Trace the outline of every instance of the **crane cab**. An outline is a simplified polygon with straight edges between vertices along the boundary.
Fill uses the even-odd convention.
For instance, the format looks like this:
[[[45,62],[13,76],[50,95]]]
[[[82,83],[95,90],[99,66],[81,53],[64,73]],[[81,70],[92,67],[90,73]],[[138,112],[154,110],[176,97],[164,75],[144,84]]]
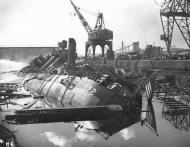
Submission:
[[[102,30],[98,30],[90,32],[89,35],[88,39],[91,41],[96,40],[109,40],[113,39],[113,31],[106,29],[100,29]]]

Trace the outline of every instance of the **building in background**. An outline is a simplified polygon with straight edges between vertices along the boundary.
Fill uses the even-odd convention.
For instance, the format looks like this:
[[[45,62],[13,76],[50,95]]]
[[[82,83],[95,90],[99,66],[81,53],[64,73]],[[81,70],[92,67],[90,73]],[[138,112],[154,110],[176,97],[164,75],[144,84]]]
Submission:
[[[0,47],[0,59],[7,59],[17,61],[29,61],[35,57],[36,56],[42,55],[45,56],[49,54],[54,50],[56,50],[59,48],[57,47]]]

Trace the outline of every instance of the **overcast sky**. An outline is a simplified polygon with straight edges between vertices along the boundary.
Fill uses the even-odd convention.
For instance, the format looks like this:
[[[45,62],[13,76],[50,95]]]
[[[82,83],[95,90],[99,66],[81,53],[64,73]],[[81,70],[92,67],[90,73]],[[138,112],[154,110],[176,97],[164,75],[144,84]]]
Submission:
[[[58,42],[64,39],[68,40],[69,36],[75,38],[77,43],[77,50],[80,54],[84,54],[84,45],[87,38],[87,34],[77,16],[74,16],[74,10],[69,0],[0,0],[0,46],[57,46],[57,42]],[[152,44],[165,46],[164,42],[160,41],[160,34],[162,34],[162,30],[159,12],[160,8],[156,5],[155,0],[72,0],[79,7],[94,12],[103,12],[105,21],[106,28],[113,30],[114,34],[113,46],[114,50],[120,48],[123,39],[125,45],[129,45],[136,41],[140,41],[140,47],[143,48],[148,44]],[[178,31],[174,35],[174,40],[172,44],[179,46],[186,47],[186,45]],[[95,26],[96,17],[82,11],[81,12],[89,23],[92,28]]]

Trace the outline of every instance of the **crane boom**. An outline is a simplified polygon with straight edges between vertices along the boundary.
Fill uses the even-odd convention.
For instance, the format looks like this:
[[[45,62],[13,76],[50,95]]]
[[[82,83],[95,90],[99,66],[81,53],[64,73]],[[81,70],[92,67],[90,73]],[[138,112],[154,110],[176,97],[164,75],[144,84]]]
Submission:
[[[109,49],[106,54],[107,54],[107,58],[112,59],[114,59],[114,53],[112,49],[112,43],[113,35],[113,31],[106,29],[105,26],[104,22],[103,13],[98,13],[98,15],[96,23],[94,29],[91,28],[88,23],[80,12],[78,7],[70,0],[70,1],[76,12],[81,22],[88,34],[88,39],[86,43],[85,44],[85,58],[87,59],[89,47],[92,47],[93,49],[93,56],[95,60],[95,54],[96,46],[99,45],[102,49],[102,57],[104,58],[105,47],[106,45],[110,48]]]
[[[78,9],[78,7],[70,0],[70,1],[76,12],[81,22],[88,34],[93,31],[91,27],[90,27],[88,23]]]

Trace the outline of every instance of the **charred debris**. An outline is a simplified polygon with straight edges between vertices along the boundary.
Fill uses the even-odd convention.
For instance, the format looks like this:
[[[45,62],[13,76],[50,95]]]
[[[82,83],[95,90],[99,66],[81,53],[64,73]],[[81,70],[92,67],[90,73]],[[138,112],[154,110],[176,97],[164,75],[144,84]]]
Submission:
[[[114,72],[114,68],[110,67],[103,63],[98,65],[90,61],[84,59],[82,60],[77,60],[76,43],[74,39],[70,38],[68,42],[68,50],[67,47],[67,41],[64,40],[59,43],[59,50],[53,52],[45,58],[41,55],[33,59],[30,64],[18,72],[19,79],[18,83],[5,83],[1,84],[1,98],[2,104],[11,104],[8,100],[19,97],[21,98],[28,97],[33,97],[33,101],[23,107],[24,111],[17,110],[13,116],[7,116],[6,118],[10,120],[18,120],[22,122],[22,117],[26,120],[34,117],[41,118],[46,114],[51,115],[68,113],[73,114],[73,120],[78,117],[78,120],[86,120],[88,115],[91,120],[102,118],[111,117],[113,113],[127,113],[133,108],[135,111],[141,104],[142,93],[146,84],[152,80],[155,75],[148,75],[148,78],[143,78],[134,80],[129,80],[129,78],[120,76]],[[43,99],[50,107],[51,111],[45,109],[37,111],[34,110],[28,111],[39,99]],[[15,93],[17,88],[23,86],[30,94],[21,94]],[[96,111],[97,117],[94,115],[95,118],[90,118]],[[68,118],[65,117],[65,121],[70,121],[72,117]],[[86,112],[86,115],[80,115],[80,112]],[[57,117],[60,121],[64,121],[61,117]],[[100,117],[98,112],[104,112]],[[41,121],[44,122],[45,118]],[[138,109],[138,112],[142,110]]]
[[[142,112],[152,113],[148,116],[154,116],[151,110],[142,110],[142,96],[145,91],[147,95],[147,101],[150,103],[152,99],[154,90],[154,84],[156,73],[149,70],[147,70],[139,76],[128,76],[119,71],[116,67],[114,59],[114,54],[112,47],[113,32],[105,28],[103,17],[103,13],[99,13],[94,30],[90,28],[87,22],[72,1],[70,1],[88,34],[88,41],[86,42],[85,57],[80,59],[77,56],[75,39],[69,37],[69,41],[64,40],[58,43],[59,49],[55,50],[45,57],[41,55],[33,59],[30,64],[18,72],[19,81],[15,83],[1,83],[1,106],[19,105],[19,109],[10,112],[5,115],[4,120],[7,123],[22,124],[39,123],[62,122],[73,122],[77,124],[77,128],[86,127],[83,121],[90,121],[97,129],[95,131],[106,138],[122,129],[127,127],[135,123],[142,121],[142,125],[145,121],[140,118]],[[100,45],[102,49],[102,54],[97,59],[95,56],[95,46]],[[28,98],[32,100],[24,104],[20,104],[14,101],[20,98]],[[87,55],[91,45],[93,49],[93,55],[91,59]],[[154,121],[147,119],[150,123],[155,125],[153,127],[156,132],[155,117],[151,117]],[[18,93],[18,88],[23,88],[27,93],[23,94]],[[104,47],[107,45],[109,48],[105,55]],[[39,106],[34,107],[39,101],[43,104]]]

